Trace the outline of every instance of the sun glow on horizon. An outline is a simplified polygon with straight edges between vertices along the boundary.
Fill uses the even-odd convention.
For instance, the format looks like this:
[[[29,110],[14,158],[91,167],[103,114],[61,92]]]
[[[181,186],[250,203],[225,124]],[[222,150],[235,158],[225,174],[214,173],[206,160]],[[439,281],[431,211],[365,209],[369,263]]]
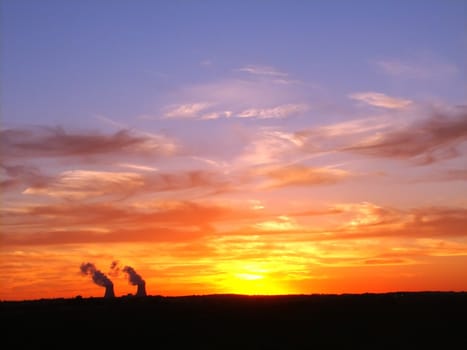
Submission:
[[[267,268],[268,263],[256,262],[247,263],[241,262],[233,262],[225,264],[220,264],[218,267],[226,272],[219,276],[219,289],[224,293],[229,293],[251,295],[272,295],[289,294],[293,292],[276,277],[271,268]]]
[[[292,294],[293,291],[289,289],[273,278],[266,275],[245,274],[228,274],[220,284],[221,285],[220,289],[222,293],[228,293],[248,295],[275,295]]]

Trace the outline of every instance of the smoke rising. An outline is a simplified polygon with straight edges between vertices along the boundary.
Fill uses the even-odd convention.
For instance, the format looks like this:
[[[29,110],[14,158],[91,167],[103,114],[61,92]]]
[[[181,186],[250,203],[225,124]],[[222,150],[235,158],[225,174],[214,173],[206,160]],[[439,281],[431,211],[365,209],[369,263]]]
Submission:
[[[131,284],[137,286],[137,289],[136,296],[146,296],[145,282],[139,274],[130,266],[125,266],[122,271],[128,274],[128,279]]]
[[[133,267],[127,265],[121,268],[118,261],[113,261],[110,267],[112,276],[118,276],[121,270],[122,271],[127,274],[129,283],[132,285],[136,285],[137,289],[136,296],[146,296],[145,282],[143,278],[137,273]]]
[[[113,283],[106,275],[96,268],[96,266],[92,263],[88,262],[86,263],[82,263],[80,267],[81,273],[85,275],[91,275],[93,282],[100,286],[106,287],[106,289],[104,297],[114,297]]]
[[[122,268],[118,261],[111,261],[109,275],[113,277],[118,277],[121,271],[127,274],[129,283],[137,286],[136,296],[146,296],[146,292],[145,283],[144,279],[137,273],[133,267],[129,266],[125,266]],[[91,276],[94,283],[98,285],[106,288],[105,297],[114,297],[113,283],[106,275],[96,268],[96,266],[92,263],[89,262],[81,264],[80,269],[82,274]]]
[[[110,270],[109,274],[114,277],[118,277],[119,273],[120,273],[120,269],[119,262],[117,261],[112,261],[111,265],[110,266]]]
[[[125,266],[123,269],[124,272],[128,274],[128,276],[129,282],[133,285],[138,285],[142,283],[144,283],[144,281],[141,277],[133,268],[129,266]]]

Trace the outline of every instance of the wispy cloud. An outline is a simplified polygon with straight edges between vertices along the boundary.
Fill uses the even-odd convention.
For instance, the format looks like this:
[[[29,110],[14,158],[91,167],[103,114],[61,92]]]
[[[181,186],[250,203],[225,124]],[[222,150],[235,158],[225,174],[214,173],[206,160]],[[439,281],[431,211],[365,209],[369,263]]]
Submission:
[[[152,193],[198,189],[202,189],[208,193],[214,193],[228,190],[229,186],[229,180],[224,177],[221,173],[198,170],[171,173],[165,172],[120,172],[80,170],[73,170],[63,172],[53,179],[50,176],[47,183],[43,181],[40,185],[30,186],[23,191],[23,194],[32,195],[39,195],[59,198],[81,200],[105,196],[110,196],[114,198],[126,198],[138,194]]]
[[[425,79],[442,78],[452,76],[458,72],[458,68],[453,64],[440,62],[432,59],[424,58],[410,61],[406,61],[398,59],[389,59],[376,61],[376,64],[383,72],[391,76],[404,78]]]
[[[217,234],[213,239],[212,246],[221,254],[237,261],[260,261],[269,268],[268,259],[276,264],[279,259],[294,271],[293,275],[300,279],[309,274],[311,268],[321,266],[346,267],[350,266],[381,265],[407,265],[416,264],[431,256],[467,256],[467,244],[458,241],[460,237],[467,237],[460,227],[465,224],[465,218],[461,218],[466,208],[420,208],[404,210],[383,207],[366,202],[341,204],[339,209],[332,211],[333,217],[346,220],[345,224],[321,229],[301,223],[295,218],[284,215],[270,217],[230,235]],[[421,216],[421,220],[426,220],[426,225],[417,230],[417,211]],[[440,223],[433,219],[437,216],[441,218]],[[442,224],[446,229],[440,230]],[[322,211],[324,215],[330,211]],[[432,219],[427,218],[434,215]]]
[[[318,126],[297,131],[289,134],[299,143],[295,143],[297,150],[303,154],[322,155],[338,152],[344,148],[359,142],[364,138],[370,135],[379,134],[385,132],[399,123],[393,116],[389,118],[384,115],[382,116],[359,119]]]
[[[357,119],[321,126],[313,129],[313,131],[310,130],[309,135],[314,133],[326,137],[339,137],[355,135],[360,135],[364,133],[380,130],[386,128],[392,124],[391,121],[384,117],[379,117],[375,118],[371,118]],[[300,133],[304,135],[308,133],[305,131]]]
[[[53,197],[61,197],[71,199],[82,199],[91,197],[95,197],[112,194],[113,195],[124,193],[130,193],[143,186],[144,186],[144,180],[142,176],[136,173],[131,173],[100,171],[76,170],[62,172],[55,181],[46,186],[34,187],[30,187],[24,190],[23,194],[45,195]]]
[[[229,110],[225,110],[221,111],[212,111],[201,115],[200,118],[202,120],[210,120],[224,118],[228,118],[232,116],[233,114],[233,112]]]
[[[431,117],[417,121],[412,124],[392,129],[386,132],[371,136],[356,144],[342,149],[345,151],[350,151],[385,158],[392,158],[411,159],[422,164],[429,164],[440,160],[452,158],[459,155],[458,151],[456,147],[467,140],[467,109],[463,107],[459,107],[455,112],[438,111]]]
[[[406,222],[406,216],[400,211],[392,208],[384,207],[368,202],[362,202],[358,203],[349,203],[335,204],[332,208],[342,214],[345,218],[343,223],[343,227],[351,231],[354,230],[359,230],[363,226],[372,226],[391,225],[396,223],[399,225]]]
[[[275,68],[270,66],[258,65],[249,65],[236,69],[239,71],[244,72],[255,75],[263,76],[267,76],[284,78],[288,77],[288,74],[280,71]]]
[[[118,155],[138,154],[165,155],[174,153],[177,148],[176,142],[162,135],[135,134],[129,130],[121,130],[112,134],[105,134],[93,132],[81,132],[73,131],[69,132],[60,127],[33,127],[35,128],[13,129],[5,129],[0,131],[2,149],[7,158],[30,157],[49,157],[53,158],[62,157],[89,157],[103,155],[120,154]]]
[[[305,112],[309,107],[305,104],[287,104],[269,108],[252,108],[241,111],[238,115],[238,117],[243,118],[273,119],[277,119],[284,118],[296,115]]]
[[[286,127],[267,127],[261,128],[246,137],[243,149],[233,162],[234,166],[257,166],[270,164],[283,165],[298,163],[310,158],[336,156],[350,156],[343,153],[351,153],[362,155],[366,155],[382,159],[386,158],[403,159],[408,160],[416,164],[428,164],[443,160],[461,157],[465,150],[464,145],[467,138],[467,116],[465,107],[460,106],[452,108],[423,108],[413,109],[397,115],[386,114],[376,117],[360,119],[319,126],[293,131],[285,131]],[[464,176],[457,171],[449,176],[458,178]]]
[[[300,227],[293,218],[283,215],[267,221],[259,222],[253,226],[261,231],[277,232],[284,231],[295,231],[300,229]]]
[[[399,209],[381,206],[367,202],[360,203],[347,203],[335,204],[326,210],[310,213],[314,216],[333,214],[332,224],[325,227],[303,225],[297,220],[293,221],[298,224],[287,229],[290,240],[329,241],[344,241],[350,239],[384,239],[393,238],[414,239],[427,238],[440,239],[444,238],[449,239],[459,237],[467,237],[467,233],[462,229],[467,222],[467,209],[463,207],[422,207],[407,209]],[[264,227],[257,234],[275,233],[276,229],[269,232]],[[298,218],[304,215],[297,215],[291,214],[287,216]],[[255,233],[248,230],[250,234]]]
[[[149,166],[145,165],[128,163],[118,163],[117,165],[120,167],[127,168],[135,170],[143,171],[147,171],[151,172],[154,171],[158,171],[158,168],[156,167]]]
[[[257,165],[274,163],[282,161],[284,156],[287,155],[290,161],[296,158],[296,154],[300,152],[300,148],[303,144],[304,138],[293,133],[267,128],[260,130],[254,134],[252,141],[245,146],[242,152],[235,161],[235,163],[241,166]]]
[[[252,209],[239,210],[221,205],[186,201],[156,202],[143,208],[115,203],[82,203],[78,201],[63,202],[65,203],[37,205],[24,207],[21,212],[10,211],[8,220],[4,222],[9,228],[1,233],[2,244],[38,245],[49,244],[110,242],[167,241],[183,241],[191,237],[197,237],[211,234],[214,229],[213,225],[217,222],[233,220],[243,217],[247,217],[253,213]],[[30,231],[30,226],[34,226],[34,232]]]
[[[307,101],[308,91],[296,81],[288,80],[288,74],[266,66],[256,66],[252,65],[235,70],[237,73],[235,77],[216,80],[207,83],[181,87],[176,94],[167,97],[174,102],[162,107],[163,118],[188,118],[200,120],[208,120],[233,117],[254,118],[283,118],[301,113],[309,108]],[[238,72],[249,73],[245,75],[239,75]]]
[[[40,188],[47,185],[51,181],[51,177],[46,175],[42,173],[40,169],[34,166],[26,165],[8,165],[0,163],[0,188],[3,190],[7,190],[22,186],[32,186]]]
[[[198,102],[196,103],[184,104],[173,106],[166,107],[168,110],[166,111],[165,116],[167,118],[194,118],[199,117],[200,112],[201,112],[210,106],[212,104],[205,102]]]
[[[341,181],[350,176],[350,175],[347,171],[339,169],[310,167],[298,164],[281,167],[269,167],[259,168],[254,171],[259,175],[264,176],[270,180],[266,183],[266,188],[278,188],[290,186],[300,186],[323,185],[333,184]]]
[[[412,103],[411,100],[394,97],[389,96],[382,93],[374,92],[362,92],[358,93],[354,93],[349,95],[350,98],[358,101],[363,102],[369,105],[389,109],[400,109],[406,107]]]
[[[270,119],[280,119],[298,115],[308,110],[309,108],[307,104],[286,104],[270,107],[255,107],[237,111],[226,109],[217,109],[208,103],[197,103],[193,104],[186,104],[168,108],[170,109],[165,114],[165,118],[180,118],[205,120],[209,120],[234,117],[245,118]]]

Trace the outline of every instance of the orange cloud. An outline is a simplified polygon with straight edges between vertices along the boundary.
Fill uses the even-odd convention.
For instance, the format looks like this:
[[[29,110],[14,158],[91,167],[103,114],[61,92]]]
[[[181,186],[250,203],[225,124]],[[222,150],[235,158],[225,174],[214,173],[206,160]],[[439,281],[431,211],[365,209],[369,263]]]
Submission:
[[[271,180],[266,186],[268,188],[277,188],[289,186],[299,186],[320,185],[333,184],[341,181],[350,176],[348,172],[343,170],[330,168],[322,168],[312,167],[296,164],[298,165],[290,165],[282,167],[265,167],[254,170],[256,171],[254,172]]]
[[[137,241],[175,241],[208,234],[215,230],[214,226],[215,222],[236,220],[254,215],[253,210],[238,210],[219,205],[200,204],[195,202],[164,202],[147,205],[142,208],[129,205],[122,205],[98,203],[81,204],[73,202],[23,207],[19,210],[3,210],[9,216],[4,221],[5,229],[1,236],[4,245],[26,244],[24,245],[106,242]]]
[[[182,190],[203,189],[209,193],[217,193],[229,190],[230,186],[229,181],[222,174],[209,171],[197,170],[173,173],[151,172],[138,173],[134,172],[122,172],[79,170],[71,170],[60,173],[56,178],[50,177],[37,178],[22,193],[28,195],[40,195],[68,199],[84,199],[108,196],[116,198],[124,198],[140,194]]]
[[[144,185],[144,180],[142,176],[136,173],[98,171],[76,170],[62,172],[55,181],[46,186],[45,185],[29,187],[22,193],[27,194],[33,194],[46,195],[54,197],[61,197],[71,199],[85,199],[83,198],[102,196],[108,194],[114,195],[122,192],[129,193],[133,192]]]
[[[467,237],[467,233],[462,229],[467,223],[467,209],[460,207],[424,207],[404,210],[378,206],[371,203],[351,203],[349,204],[339,204],[327,209],[306,212],[292,213],[287,216],[269,217],[268,221],[258,221],[259,226],[240,227],[230,234],[238,235],[242,232],[249,235],[287,234],[288,240],[293,241],[298,241],[302,240],[316,242],[323,241],[344,241],[350,239],[366,239],[405,238],[409,239],[428,238],[439,238],[454,239],[458,237]],[[311,216],[329,216],[333,219],[324,226],[309,225],[302,223],[302,217]],[[264,222],[270,225],[260,225]],[[291,217],[296,218],[292,222]],[[275,227],[273,223],[278,223]]]
[[[171,295],[207,293],[259,293],[324,292],[337,291],[328,285],[335,283],[338,291],[378,289],[378,283],[367,284],[369,278],[385,279],[388,288],[399,288],[403,284],[391,284],[391,276],[428,274],[432,277],[436,272],[436,263],[446,258],[458,259],[455,266],[461,266],[467,256],[466,231],[466,209],[433,207],[405,210],[386,208],[369,203],[340,204],[337,210],[322,210],[324,216],[331,212],[336,221],[333,229],[321,229],[304,225],[301,217],[275,216],[255,217],[250,214],[258,211],[240,212],[227,208],[189,203],[167,203],[144,211],[109,207],[105,208],[71,205],[67,208],[60,207],[31,210],[15,220],[9,214],[4,225],[9,230],[1,234],[4,250],[2,262],[2,285],[8,285],[8,289],[2,291],[2,298],[30,298],[27,291],[36,290],[43,297],[86,295],[101,295],[102,291],[82,281],[75,269],[83,259],[89,259],[104,267],[117,258],[137,266],[145,278],[149,293]],[[107,223],[108,232],[73,230],[73,223],[69,223],[74,211],[79,216],[90,215],[90,227],[99,228],[98,222]],[[235,222],[236,232],[194,228],[194,226],[207,223],[211,225],[228,220]],[[125,281],[114,280],[116,295],[134,292]],[[246,218],[252,222],[270,224],[239,227],[239,218]],[[62,232],[51,230],[53,221],[58,225],[53,228],[64,229]],[[50,272],[44,275],[43,265],[50,266]]]

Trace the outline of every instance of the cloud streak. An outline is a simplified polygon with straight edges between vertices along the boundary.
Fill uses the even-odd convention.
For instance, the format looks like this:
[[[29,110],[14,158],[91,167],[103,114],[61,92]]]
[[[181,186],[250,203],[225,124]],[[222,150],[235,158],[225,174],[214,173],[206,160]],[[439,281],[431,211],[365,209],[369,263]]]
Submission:
[[[271,119],[285,118],[291,116],[302,114],[308,110],[310,105],[307,100],[308,93],[298,82],[289,80],[287,73],[281,72],[271,67],[250,65],[234,71],[248,74],[227,79],[216,80],[209,83],[182,87],[175,96],[167,97],[174,102],[162,107],[163,118],[175,119],[210,120],[235,117],[240,118]]]
[[[461,107],[455,113],[437,112],[431,117],[415,122],[407,126],[385,132],[375,136],[371,136],[359,143],[342,149],[344,151],[349,151],[382,158],[391,158],[408,159],[413,160],[420,164],[428,164],[445,159],[449,159],[458,156],[458,151],[456,147],[467,140],[467,108]]]
[[[413,101],[396,97],[392,97],[382,93],[374,92],[361,92],[359,93],[354,93],[348,96],[352,99],[368,104],[368,105],[388,109],[401,109],[409,106]]]
[[[171,154],[175,151],[176,147],[175,143],[167,138],[160,136],[137,135],[127,130],[121,130],[112,134],[104,134],[93,132],[68,132],[60,127],[33,127],[35,128],[13,129],[5,129],[0,131],[1,143],[4,154],[9,158],[14,157],[16,159],[23,157],[55,158],[72,157],[91,157],[116,154],[120,155],[164,155]]]
[[[430,79],[447,77],[455,75],[459,70],[455,65],[424,58],[417,61],[419,62],[411,61],[406,61],[398,59],[388,59],[377,61],[376,64],[382,71],[390,76],[402,78],[419,79]]]
[[[4,229],[1,235],[3,246],[29,246],[66,244],[134,242],[185,242],[202,237],[227,237],[238,234],[255,236],[260,235],[287,234],[287,241],[303,240],[308,241],[338,241],[351,239],[396,238],[428,238],[445,239],[459,237],[466,237],[467,211],[464,207],[422,207],[404,210],[380,206],[370,203],[345,203],[322,209],[305,210],[287,215],[279,215],[264,208],[257,210],[253,208],[234,208],[218,204],[209,205],[192,202],[160,204],[151,208],[127,207],[105,204],[62,204],[43,206],[32,206],[19,212],[10,211],[3,221]],[[315,220],[321,217],[325,219],[325,226],[317,225]]]
[[[288,77],[288,74],[280,71],[271,66],[253,65],[249,65],[236,69],[241,72],[245,72],[254,75],[275,77],[284,78]]]
[[[71,199],[82,199],[92,197],[97,197],[105,195],[123,193],[131,194],[144,186],[144,177],[137,173],[121,172],[96,171],[82,170],[72,170],[61,173],[57,179],[47,185],[37,186],[30,187],[23,191],[24,194],[41,195],[45,195],[53,197],[59,197]]]
[[[63,172],[55,177],[49,177],[38,184],[32,184],[21,193],[28,195],[38,195],[68,199],[84,199],[108,196],[115,198],[124,198],[140,194],[176,191],[203,190],[209,193],[228,191],[232,185],[229,179],[222,177],[220,173],[202,170],[181,171],[173,173],[161,172],[147,172],[146,169],[143,173],[133,172],[118,172],[86,170],[72,170]]]
[[[204,111],[212,104],[205,102],[196,102],[198,103],[185,104],[174,106],[169,106],[165,114],[165,118],[190,118],[199,117],[200,112]]]
[[[8,165],[0,163],[0,172],[2,180],[0,182],[0,188],[6,191],[15,189],[19,187],[26,186],[32,186],[36,188],[42,188],[46,186],[50,182],[52,177],[46,175],[42,173],[40,169],[34,166],[26,165]]]
[[[305,166],[305,165],[296,164],[282,167],[267,167],[256,169],[255,173],[266,177],[271,180],[267,182],[266,188],[279,188],[293,186],[302,186],[325,185],[335,184],[342,181],[350,176],[348,172],[343,170],[330,168],[321,168]]]
[[[127,203],[82,203],[73,201],[68,203],[60,203],[44,205],[32,205],[24,207],[20,210],[3,210],[4,217],[2,223],[5,229],[1,235],[3,245],[36,245],[105,242],[138,242],[145,241],[149,242],[166,241],[171,242],[184,240],[205,235],[214,232],[217,223],[227,223],[249,218],[257,215],[251,209],[232,208],[219,204],[200,203],[191,201],[168,201],[131,205]]]
[[[241,118],[247,118],[270,119],[279,119],[288,117],[298,115],[306,111],[309,107],[305,104],[287,104],[269,108],[251,108],[240,112],[237,116]]]

